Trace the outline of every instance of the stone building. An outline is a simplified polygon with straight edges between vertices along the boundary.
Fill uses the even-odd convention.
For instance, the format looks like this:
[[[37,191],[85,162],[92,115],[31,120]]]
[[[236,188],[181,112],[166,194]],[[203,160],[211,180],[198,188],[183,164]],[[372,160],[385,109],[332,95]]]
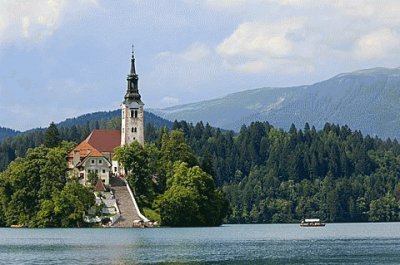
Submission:
[[[133,52],[132,53],[131,66],[130,73],[127,78],[127,91],[122,104],[122,112],[121,135],[121,145],[129,144],[133,142],[133,141],[137,141],[143,145],[144,145],[144,105],[141,99],[141,95],[139,94],[138,81],[138,76],[136,73],[135,64],[135,60]]]
[[[90,135],[78,145],[67,155],[68,167],[71,175],[79,177],[81,183],[86,184],[90,173],[96,173],[105,185],[109,185],[111,175],[119,174],[124,170],[119,167],[118,162],[113,160],[114,148],[137,141],[143,145],[144,143],[144,105],[141,99],[138,86],[138,76],[135,67],[135,60],[133,51],[132,50],[131,67],[127,79],[127,90],[121,108],[122,108],[121,131],[117,130],[93,130]]]

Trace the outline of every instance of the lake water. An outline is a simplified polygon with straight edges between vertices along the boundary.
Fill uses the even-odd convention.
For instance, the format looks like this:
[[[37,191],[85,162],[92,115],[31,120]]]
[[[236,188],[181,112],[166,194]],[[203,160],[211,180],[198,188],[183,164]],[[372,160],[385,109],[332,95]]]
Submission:
[[[364,264],[400,264],[400,223],[370,223],[366,224],[329,224],[322,228],[302,228],[296,224],[229,225],[213,228],[166,228],[144,229],[0,229],[0,264]]]

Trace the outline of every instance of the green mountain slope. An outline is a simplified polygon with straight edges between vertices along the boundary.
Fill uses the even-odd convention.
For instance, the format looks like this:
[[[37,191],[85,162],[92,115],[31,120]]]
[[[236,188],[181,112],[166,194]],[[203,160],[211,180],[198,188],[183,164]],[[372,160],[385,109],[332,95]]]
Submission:
[[[184,120],[192,122],[202,121],[221,128],[238,130],[244,124],[249,124],[253,121],[269,121],[272,125],[286,129],[293,123],[300,128],[307,122],[321,129],[326,122],[346,124],[367,134],[383,137],[400,137],[400,68],[375,68],[337,75],[330,79],[312,85],[283,88],[263,88],[245,91],[228,95],[222,98],[160,109],[150,110],[156,114],[170,120]]]
[[[17,135],[18,135],[19,131],[16,131],[12,129],[1,127],[0,128],[0,141],[4,139],[9,137],[13,137]]]

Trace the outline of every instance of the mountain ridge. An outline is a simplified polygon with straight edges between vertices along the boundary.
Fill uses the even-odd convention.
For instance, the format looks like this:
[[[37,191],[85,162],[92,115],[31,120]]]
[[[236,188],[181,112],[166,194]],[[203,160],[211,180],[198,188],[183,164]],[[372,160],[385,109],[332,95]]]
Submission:
[[[277,127],[288,129],[293,122],[298,128],[308,123],[321,129],[326,122],[347,125],[364,133],[385,138],[399,138],[400,134],[400,68],[393,68],[375,67],[336,75],[328,79],[309,85],[285,87],[268,87],[252,89],[234,93],[219,98],[160,109],[152,109],[148,110],[159,116],[171,120],[185,120],[189,122],[196,122],[201,120],[213,126],[238,131],[243,124],[247,125],[254,121],[267,121]]]

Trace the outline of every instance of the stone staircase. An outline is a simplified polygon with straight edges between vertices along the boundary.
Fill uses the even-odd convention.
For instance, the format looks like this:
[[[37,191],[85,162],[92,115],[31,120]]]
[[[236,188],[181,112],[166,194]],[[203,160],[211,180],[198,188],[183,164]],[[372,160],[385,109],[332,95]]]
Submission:
[[[111,188],[113,192],[117,202],[121,215],[119,219],[111,227],[132,227],[135,220],[141,220],[132,200],[126,185],[124,181],[117,177],[111,177],[110,180]]]

